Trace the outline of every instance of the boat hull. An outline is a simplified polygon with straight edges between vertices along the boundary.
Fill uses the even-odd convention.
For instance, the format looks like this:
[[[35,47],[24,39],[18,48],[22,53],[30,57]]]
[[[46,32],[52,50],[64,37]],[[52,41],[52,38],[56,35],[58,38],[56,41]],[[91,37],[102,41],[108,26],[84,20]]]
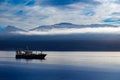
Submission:
[[[34,54],[30,55],[23,54],[21,55],[16,55],[16,59],[45,59],[46,54],[43,54],[35,55],[36,54],[32,55]]]

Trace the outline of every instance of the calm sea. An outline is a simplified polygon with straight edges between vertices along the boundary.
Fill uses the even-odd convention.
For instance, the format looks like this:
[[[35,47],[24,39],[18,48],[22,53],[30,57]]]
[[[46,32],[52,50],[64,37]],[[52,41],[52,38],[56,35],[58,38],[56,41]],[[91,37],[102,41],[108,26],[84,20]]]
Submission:
[[[38,60],[32,59],[34,60],[19,59],[15,59],[15,52],[13,51],[0,51],[0,80],[120,80],[120,52],[43,52],[47,54],[47,55],[45,60]]]

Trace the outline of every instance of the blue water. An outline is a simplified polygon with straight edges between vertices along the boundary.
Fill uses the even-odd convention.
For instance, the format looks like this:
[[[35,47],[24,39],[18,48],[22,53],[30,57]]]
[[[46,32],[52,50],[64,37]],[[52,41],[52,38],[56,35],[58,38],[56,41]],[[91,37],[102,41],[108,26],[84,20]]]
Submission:
[[[15,52],[13,51],[0,51],[0,80],[120,80],[120,52],[43,52],[48,54],[45,60],[35,60],[15,59]]]

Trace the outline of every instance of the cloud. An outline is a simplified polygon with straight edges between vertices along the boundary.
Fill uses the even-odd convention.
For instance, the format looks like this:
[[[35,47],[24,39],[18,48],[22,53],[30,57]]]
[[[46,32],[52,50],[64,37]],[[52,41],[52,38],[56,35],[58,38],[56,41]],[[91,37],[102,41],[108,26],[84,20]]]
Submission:
[[[95,15],[95,12],[90,9],[84,9],[82,12],[83,15],[87,16],[91,16]]]
[[[115,14],[114,12],[118,12],[120,11],[119,6],[120,8],[120,5],[118,5],[114,3],[109,0],[63,0],[65,1],[61,0],[0,0],[1,5],[0,6],[0,25],[3,26],[11,25],[16,26],[20,28],[26,29],[30,29],[41,25],[48,25],[65,22],[77,24],[100,24],[109,23],[102,20],[104,20],[112,17],[112,18],[116,17],[114,16],[119,14]],[[113,13],[114,13],[114,15],[110,15]]]
[[[112,2],[118,4],[120,4],[120,0],[109,0]]]
[[[83,12],[82,8],[76,9],[72,10],[74,11],[66,10],[62,10],[55,7],[47,7],[47,6],[45,7],[37,5],[33,6],[32,6],[16,5],[14,8],[14,5],[13,5],[4,4],[0,5],[1,14],[0,18],[1,16],[0,20],[0,22],[1,20],[0,25],[12,25],[17,26],[19,27],[28,29],[36,27],[42,25],[49,24],[47,25],[52,24],[54,24],[63,22],[67,22],[78,23],[77,20],[77,19],[80,20],[80,17],[82,19],[81,13],[83,15],[91,15],[92,17],[93,13],[93,12],[89,10],[89,12],[85,12],[85,8],[84,11],[83,13],[82,10]]]
[[[119,16],[120,16],[120,12],[114,12],[110,15]]]
[[[79,28],[75,29],[77,28],[67,29],[54,29],[46,31],[31,31],[25,32],[19,31],[14,33],[25,35],[59,35],[72,34],[84,34],[88,33],[97,34],[120,34],[120,27],[109,27],[105,26],[107,27],[92,28]]]

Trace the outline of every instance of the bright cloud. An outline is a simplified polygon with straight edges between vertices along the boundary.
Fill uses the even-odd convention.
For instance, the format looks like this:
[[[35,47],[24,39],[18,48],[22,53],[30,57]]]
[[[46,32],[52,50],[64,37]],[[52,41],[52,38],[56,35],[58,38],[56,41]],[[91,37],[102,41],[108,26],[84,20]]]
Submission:
[[[15,32],[14,33],[26,35],[54,35],[67,34],[82,34],[91,33],[95,34],[93,33],[98,34],[120,34],[120,27],[101,27],[97,28],[76,28],[66,29],[68,28],[64,29],[66,28],[57,29],[53,29],[46,31],[31,31],[25,32],[21,31]]]

